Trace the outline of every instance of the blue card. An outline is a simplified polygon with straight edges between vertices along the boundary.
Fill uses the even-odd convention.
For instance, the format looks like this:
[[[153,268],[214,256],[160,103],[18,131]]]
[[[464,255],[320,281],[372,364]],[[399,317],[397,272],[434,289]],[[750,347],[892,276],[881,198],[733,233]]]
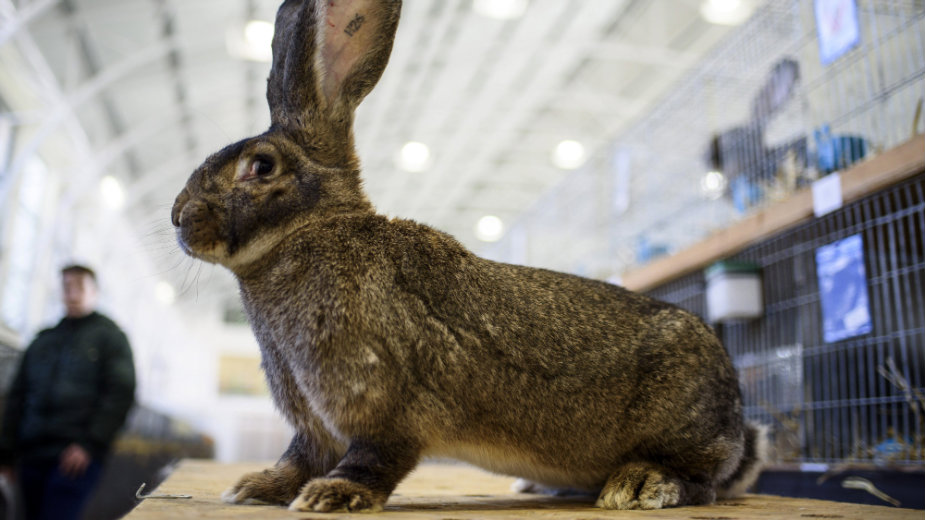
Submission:
[[[858,234],[816,249],[817,274],[819,283],[823,321],[824,340],[829,343],[868,333],[873,330],[869,305],[862,236]]]

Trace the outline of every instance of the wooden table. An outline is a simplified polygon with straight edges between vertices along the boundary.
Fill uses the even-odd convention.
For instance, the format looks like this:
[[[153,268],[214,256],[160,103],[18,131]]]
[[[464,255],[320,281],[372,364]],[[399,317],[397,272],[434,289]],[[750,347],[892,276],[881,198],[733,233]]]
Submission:
[[[785,518],[790,519],[837,519],[854,520],[892,519],[924,520],[925,511],[760,495],[751,495],[710,506],[686,507],[655,511],[606,511],[593,507],[594,497],[557,497],[512,493],[509,488],[514,479],[490,474],[466,465],[428,463],[422,465],[401,484],[379,515],[335,513],[328,514],[295,512],[276,506],[230,505],[221,502],[220,496],[242,473],[262,469],[266,465],[244,464],[222,464],[210,461],[186,460],[154,493],[193,495],[192,499],[147,499],[125,518],[132,520],[233,519],[335,519],[380,516],[394,519],[455,520],[480,518],[507,519],[517,518],[598,520],[607,518],[720,520]]]

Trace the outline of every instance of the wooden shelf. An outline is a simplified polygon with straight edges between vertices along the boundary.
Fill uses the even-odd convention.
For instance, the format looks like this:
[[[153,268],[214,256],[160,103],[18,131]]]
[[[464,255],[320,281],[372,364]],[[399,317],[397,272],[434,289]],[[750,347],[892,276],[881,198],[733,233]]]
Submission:
[[[823,518],[921,520],[923,511],[917,510],[761,495],[748,495],[707,506],[685,507],[651,511],[606,511],[594,507],[594,497],[558,497],[514,493],[509,490],[514,478],[493,475],[465,465],[421,464],[396,490],[386,504],[382,517],[397,520],[498,519],[598,520],[605,519],[687,520],[693,518],[734,518],[748,520],[775,518]],[[381,515],[357,515],[294,512],[280,506],[256,505],[229,505],[220,501],[220,494],[245,472],[263,469],[262,465],[224,464],[207,461],[185,460],[174,473],[157,489],[156,493],[193,495],[190,499],[147,499],[126,516],[127,520],[233,519],[298,520],[316,519],[373,518]]]
[[[789,198],[773,204],[761,211],[747,217],[728,228],[713,234],[704,240],[674,255],[658,259],[646,265],[623,274],[623,285],[630,290],[647,291],[672,280],[704,268],[714,262],[734,255],[749,246],[813,218],[813,201],[811,187],[796,192]],[[845,204],[849,203],[925,171],[925,135],[919,135],[903,144],[841,172],[842,197]]]

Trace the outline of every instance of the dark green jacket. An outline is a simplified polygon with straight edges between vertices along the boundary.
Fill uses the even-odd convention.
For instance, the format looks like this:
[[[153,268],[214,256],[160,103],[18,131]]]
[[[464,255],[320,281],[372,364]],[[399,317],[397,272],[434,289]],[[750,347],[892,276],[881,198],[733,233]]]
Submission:
[[[81,318],[65,318],[55,327],[41,331],[23,355],[20,367],[9,392],[0,435],[0,465],[8,465],[19,460],[56,459],[65,447],[75,442],[87,449],[94,458],[103,457],[108,451],[134,400],[135,377],[132,353],[125,335],[113,321],[97,312]]]

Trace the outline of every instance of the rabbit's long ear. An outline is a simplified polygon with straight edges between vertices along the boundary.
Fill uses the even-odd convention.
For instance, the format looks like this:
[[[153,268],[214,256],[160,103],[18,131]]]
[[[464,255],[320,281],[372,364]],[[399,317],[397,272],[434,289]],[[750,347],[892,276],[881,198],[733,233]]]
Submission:
[[[272,124],[303,129],[317,116],[333,121],[350,121],[355,108],[374,86],[383,72],[390,54],[401,7],[401,0],[286,0],[279,8],[272,47],[273,61],[268,83],[267,98],[270,105]]]

